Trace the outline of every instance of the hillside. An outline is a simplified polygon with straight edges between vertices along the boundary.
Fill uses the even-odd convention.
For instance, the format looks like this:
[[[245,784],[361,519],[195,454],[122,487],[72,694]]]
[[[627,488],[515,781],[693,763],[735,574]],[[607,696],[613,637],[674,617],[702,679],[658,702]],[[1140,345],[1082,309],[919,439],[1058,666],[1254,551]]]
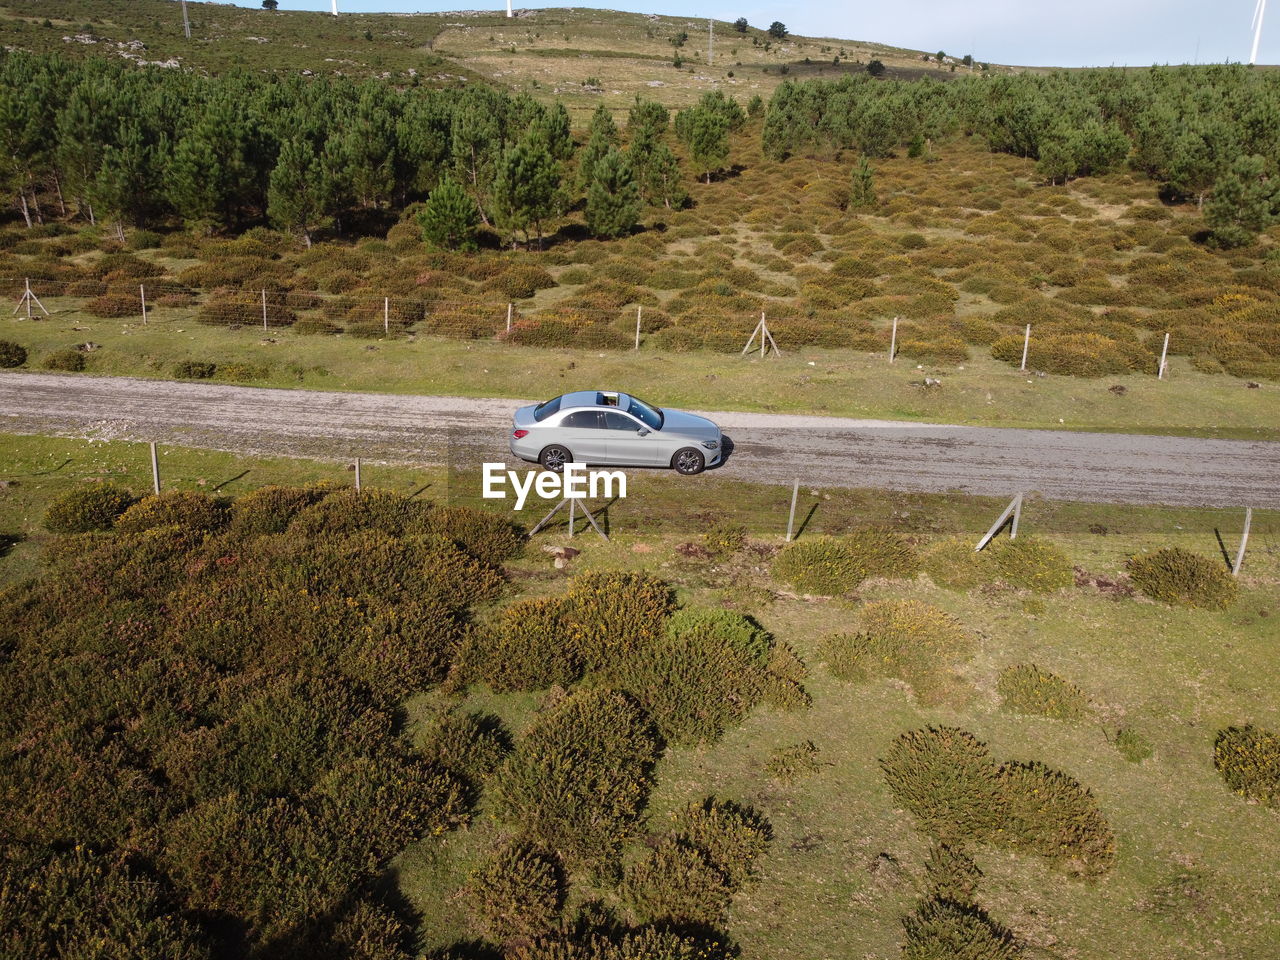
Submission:
[[[139,62],[187,67],[215,73],[235,69],[383,77],[398,83],[446,84],[479,77],[545,99],[561,97],[579,120],[602,102],[614,110],[625,109],[638,93],[675,107],[691,105],[702,91],[718,87],[745,99],[757,94],[766,100],[784,77],[834,76],[863,71],[870,60],[879,59],[893,76],[952,75],[952,62],[922,61],[923,53],[863,41],[792,36],[777,42],[760,23],[738,33],[730,22],[715,21],[712,66],[707,65],[708,21],[580,8],[527,10],[508,20],[503,13],[379,14],[270,11],[222,4],[189,2],[192,38],[184,38],[180,7],[174,0],[12,0],[0,6],[0,45],[10,48],[88,56],[106,53]],[[959,63],[956,74],[970,72]]]

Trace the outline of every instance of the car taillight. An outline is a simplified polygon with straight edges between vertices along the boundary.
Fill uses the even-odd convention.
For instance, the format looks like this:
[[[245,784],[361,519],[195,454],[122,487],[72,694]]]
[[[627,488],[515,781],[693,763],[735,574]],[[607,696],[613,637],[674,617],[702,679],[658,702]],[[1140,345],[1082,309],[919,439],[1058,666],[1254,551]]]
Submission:
[[[520,439],[524,437],[528,434],[528,431],[523,429],[518,429],[513,432],[513,437],[516,439]]]

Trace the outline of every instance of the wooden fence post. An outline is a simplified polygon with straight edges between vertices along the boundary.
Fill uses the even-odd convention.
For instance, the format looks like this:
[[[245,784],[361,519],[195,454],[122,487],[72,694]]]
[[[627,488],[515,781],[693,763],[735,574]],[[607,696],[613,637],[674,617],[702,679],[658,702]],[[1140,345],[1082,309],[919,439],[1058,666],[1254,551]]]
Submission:
[[[799,479],[795,478],[793,486],[793,494],[791,500],[789,516],[787,528],[786,542],[791,542],[793,538],[793,527],[798,495]]]
[[[384,296],[384,335],[389,335],[389,298]]]
[[[140,284],[140,295],[142,319],[144,326],[147,322],[147,311],[145,295],[145,289],[144,285]]]
[[[356,456],[354,465],[355,469],[355,488],[357,492],[361,491],[362,486],[361,469],[361,458],[357,457]]]
[[[156,441],[149,442],[149,449],[151,462],[153,483],[153,491],[155,495],[159,495],[161,491],[161,484]]]
[[[1246,508],[1246,517],[1242,537],[1236,558],[1232,568],[1232,572],[1233,576],[1238,576],[1244,560],[1251,524],[1252,508]]]
[[[1025,332],[1024,341],[1020,370],[1025,371],[1029,352],[1029,342],[1031,329],[1031,325],[1027,323]]]
[[[1167,351],[1170,339],[1170,335],[1167,331],[1164,337],[1162,352],[1158,372],[1158,379],[1162,380],[1166,371]]]
[[[507,304],[506,329],[507,333],[510,333],[512,324],[513,306],[512,302]]]
[[[638,304],[637,309],[635,335],[635,344],[634,349],[638,350],[640,347],[641,328],[642,306]]]
[[[893,363],[895,358],[898,321],[898,317],[894,316],[892,323],[891,343],[889,353],[889,362]]]
[[[268,328],[267,305],[265,287],[261,292],[262,315],[264,332]]]

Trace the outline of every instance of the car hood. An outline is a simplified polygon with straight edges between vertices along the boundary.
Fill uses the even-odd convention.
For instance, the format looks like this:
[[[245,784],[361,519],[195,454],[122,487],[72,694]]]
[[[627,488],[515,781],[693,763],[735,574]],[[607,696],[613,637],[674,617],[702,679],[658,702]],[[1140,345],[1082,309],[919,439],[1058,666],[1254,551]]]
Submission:
[[[664,408],[663,412],[664,418],[661,434],[677,434],[697,439],[716,440],[720,439],[721,432],[718,426],[709,419],[682,411]]]

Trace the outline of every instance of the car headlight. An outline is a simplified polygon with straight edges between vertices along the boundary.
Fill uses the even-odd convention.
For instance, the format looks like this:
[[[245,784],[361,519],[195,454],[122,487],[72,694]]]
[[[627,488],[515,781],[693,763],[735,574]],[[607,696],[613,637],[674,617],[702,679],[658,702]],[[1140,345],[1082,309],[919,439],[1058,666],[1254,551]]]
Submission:
[[[712,450],[719,448],[719,441],[702,441],[702,446],[707,449]]]

